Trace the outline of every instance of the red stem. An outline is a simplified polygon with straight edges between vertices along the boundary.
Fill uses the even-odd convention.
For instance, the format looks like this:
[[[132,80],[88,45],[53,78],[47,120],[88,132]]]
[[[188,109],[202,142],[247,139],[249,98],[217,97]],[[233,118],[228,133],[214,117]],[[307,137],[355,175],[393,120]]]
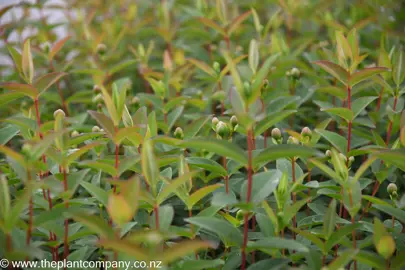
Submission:
[[[159,208],[156,204],[154,207],[155,220],[156,230],[159,230],[160,226],[159,225]]]
[[[381,91],[380,91],[377,103],[376,112],[378,112],[380,110],[382,98],[384,91],[384,87],[382,87]]]
[[[225,177],[224,175],[225,186],[226,192],[228,195],[229,191],[229,178],[227,174]],[[225,170],[226,172],[227,170],[227,163],[225,155],[223,158],[222,156],[222,161],[223,167]]]
[[[64,259],[68,259],[67,258],[69,254],[68,236],[68,232],[69,228],[68,229],[69,224],[69,220],[67,219],[65,219],[64,224]],[[64,191],[67,192],[68,190],[68,185],[66,169],[64,168],[62,168],[63,178]],[[67,199],[65,201],[65,209],[68,209],[69,207],[69,203]]]
[[[247,191],[246,202],[249,203],[251,199],[252,188],[253,176],[252,157],[253,145],[252,130],[253,129],[249,128],[247,134],[248,157],[248,169],[247,167],[248,175],[248,184]],[[248,213],[246,213],[244,217],[244,235],[243,239],[242,256],[242,261],[241,270],[245,270],[246,266],[246,250],[248,239]]]
[[[349,153],[350,149],[351,142],[352,124],[352,123],[350,120],[348,123],[348,137],[347,142],[348,140],[347,147],[347,153]],[[348,94],[347,101],[347,107],[350,111],[351,109],[351,88],[349,87],[347,87],[347,96]]]

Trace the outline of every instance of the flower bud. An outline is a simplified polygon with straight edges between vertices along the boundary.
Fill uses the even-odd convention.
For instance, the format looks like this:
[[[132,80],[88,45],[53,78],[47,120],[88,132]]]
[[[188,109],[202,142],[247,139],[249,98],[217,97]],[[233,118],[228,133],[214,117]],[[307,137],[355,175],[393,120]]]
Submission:
[[[140,103],[140,99],[136,96],[134,97],[133,97],[131,101],[131,105],[138,105]]]
[[[350,156],[348,160],[348,166],[350,167],[355,160],[356,159],[352,156]]]
[[[249,98],[251,95],[251,86],[249,82],[247,81],[246,80],[243,84],[244,94],[246,98]]]
[[[184,138],[184,134],[182,128],[178,127],[177,127],[174,132],[175,139],[176,138],[182,140]]]
[[[221,138],[228,139],[231,134],[231,131],[228,125],[225,123],[221,121],[216,125],[216,132]]]
[[[45,42],[41,44],[40,47],[44,52],[44,53],[48,54],[49,53],[51,48],[51,44],[49,42]]]
[[[274,128],[273,130],[272,128],[271,135],[272,139],[275,144],[281,144],[282,142],[282,135],[280,129],[276,128]]]
[[[104,106],[100,103],[98,103],[97,106],[98,111],[101,112],[103,107]]]
[[[101,93],[101,87],[97,85],[94,85],[93,88],[93,90],[96,94]]]
[[[238,124],[238,120],[236,116],[234,115],[233,115],[230,120],[230,123],[233,129],[235,129],[235,128]]]
[[[296,137],[290,136],[289,137],[287,141],[287,144],[293,144],[298,145],[299,143],[298,139],[294,138]]]
[[[396,199],[398,195],[397,192],[397,185],[394,183],[390,183],[387,187],[387,191],[389,194],[391,198],[392,199]]]
[[[71,134],[72,139],[73,138],[76,137],[80,135],[78,131],[74,130]]]
[[[331,154],[332,154],[330,150],[327,150],[325,153],[325,155],[329,158],[331,158]]]
[[[308,137],[310,139],[312,136],[312,132],[308,127],[304,127],[301,132],[301,135],[304,137]]]
[[[213,117],[212,120],[212,128],[215,132],[216,131],[216,127],[219,122],[219,119],[217,117]]]
[[[198,98],[202,99],[203,97],[203,92],[200,90],[198,90],[196,94]]]
[[[57,118],[55,117],[60,116],[64,118],[66,116],[64,111],[60,109],[59,109],[55,111],[54,114],[54,118]]]
[[[294,67],[291,71],[291,77],[292,75],[293,79],[297,79],[296,80],[300,78],[301,74],[298,68]]]
[[[27,154],[25,155],[29,155],[31,153],[32,149],[32,145],[27,143],[24,143],[22,147],[22,153]]]
[[[105,54],[107,50],[107,48],[105,44],[98,44],[96,50],[97,54],[99,54],[101,56],[105,55]]]
[[[291,72],[290,71],[286,71],[286,77],[291,77]]]
[[[93,126],[92,131],[93,132],[99,132],[102,130],[97,126]]]
[[[94,103],[98,103],[103,102],[104,99],[103,98],[102,94],[98,94],[93,98],[92,102]]]
[[[214,62],[213,65],[213,70],[214,68],[215,72],[220,73],[221,72],[221,68],[219,63],[218,62]]]

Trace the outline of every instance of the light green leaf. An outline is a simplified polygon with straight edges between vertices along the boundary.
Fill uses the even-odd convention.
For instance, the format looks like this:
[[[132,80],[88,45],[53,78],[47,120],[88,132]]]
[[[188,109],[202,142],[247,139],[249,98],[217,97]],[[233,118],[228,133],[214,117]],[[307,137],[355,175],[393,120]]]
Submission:
[[[349,74],[345,69],[338,65],[328,61],[322,60],[318,61],[313,62],[323,69],[341,82],[345,85],[348,85],[349,75]]]

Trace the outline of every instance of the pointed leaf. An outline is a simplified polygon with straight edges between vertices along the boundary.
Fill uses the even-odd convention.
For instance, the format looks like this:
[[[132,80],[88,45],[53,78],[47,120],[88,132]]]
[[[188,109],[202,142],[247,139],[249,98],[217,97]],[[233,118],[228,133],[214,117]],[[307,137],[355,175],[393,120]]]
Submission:
[[[64,76],[68,74],[60,72],[53,72],[40,77],[34,81],[33,85],[40,93],[41,94],[43,93],[50,87]]]
[[[196,252],[202,249],[214,248],[215,247],[211,243],[207,241],[195,240],[189,240],[187,241],[182,241],[167,249],[166,249],[161,258],[163,262],[167,264],[184,257],[185,256],[191,253]]]
[[[388,69],[384,67],[375,67],[371,68],[365,68],[361,70],[356,72],[350,76],[350,80],[349,83],[350,87],[352,87],[364,80],[371,78],[371,77],[384,72],[388,71]]]
[[[318,61],[313,62],[323,69],[341,82],[345,85],[348,85],[349,74],[345,69],[338,65],[333,63],[333,62],[322,60]]]
[[[48,60],[51,61],[52,61],[55,55],[60,51],[63,46],[71,37],[69,36],[66,37],[56,42],[50,51],[48,55]]]
[[[215,184],[213,185],[209,185],[199,189],[189,196],[186,203],[187,207],[191,210],[196,203],[197,203],[203,198],[214,191],[223,186],[222,184]]]
[[[38,95],[39,94],[36,88],[28,84],[13,83],[11,82],[9,83],[4,83],[0,84],[0,87],[5,89],[8,90],[13,91],[24,94],[25,95],[32,98],[33,99],[35,99]]]
[[[33,80],[34,76],[34,68],[32,56],[31,51],[30,41],[28,38],[24,43],[23,47],[22,60],[22,70],[27,82],[31,84]]]

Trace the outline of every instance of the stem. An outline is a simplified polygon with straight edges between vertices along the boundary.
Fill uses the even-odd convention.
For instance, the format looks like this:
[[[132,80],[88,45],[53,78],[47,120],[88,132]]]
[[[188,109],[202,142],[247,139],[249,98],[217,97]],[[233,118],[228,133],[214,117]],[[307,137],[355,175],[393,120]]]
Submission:
[[[192,239],[194,239],[195,238],[194,233],[194,226],[191,222],[190,224],[190,230],[192,234],[191,240]],[[189,218],[193,217],[192,216],[192,210],[190,209],[189,208],[188,213]],[[197,251],[194,252],[195,258],[196,259],[198,260],[198,255]]]
[[[68,219],[65,219],[64,224],[64,259],[68,259],[67,258],[69,254],[68,237],[68,233],[69,227],[68,229],[69,221]],[[68,190],[68,186],[66,169],[62,167],[63,177],[64,191],[67,192]],[[69,207],[69,202],[67,199],[65,202],[65,209],[68,209]]]
[[[28,226],[26,236],[26,245],[29,246],[30,244],[32,232],[33,216],[33,201],[32,196],[30,196],[29,205],[29,209]],[[30,185],[32,181],[31,177],[31,173],[30,169],[27,169],[27,176],[28,184]]]
[[[295,157],[293,157],[292,160],[292,180],[294,184],[296,182],[295,171]],[[296,202],[296,194],[294,191],[292,194],[293,203],[295,204]],[[296,228],[296,215],[294,215],[293,220],[293,228]],[[297,233],[293,232],[293,239],[296,240],[296,234]]]
[[[229,36],[225,36],[224,39],[224,40],[226,44],[227,50],[230,51],[230,41]]]
[[[252,160],[253,144],[252,135],[253,133],[251,128],[249,128],[247,132],[247,136],[248,158],[248,169],[247,167],[248,175],[248,184],[247,191],[246,202],[249,203],[251,199],[252,188],[253,176]],[[244,234],[243,238],[242,257],[242,265],[240,269],[245,270],[246,266],[246,248],[248,240],[248,213],[246,213],[244,217]]]
[[[226,193],[229,194],[229,178],[227,174],[226,176],[224,176],[225,185]],[[226,172],[227,170],[227,161],[225,156],[223,156],[222,159],[223,168],[224,168]]]
[[[155,222],[156,230],[159,230],[159,209],[158,205],[156,205],[154,206]]]
[[[389,144],[390,138],[392,130],[393,122],[391,121],[390,120],[387,132],[386,143],[387,147]],[[398,96],[395,96],[394,101],[393,107],[393,111],[397,110],[396,109],[397,104]]]
[[[348,140],[347,147],[347,153],[349,153],[350,149],[351,141],[352,125],[352,121],[349,121],[348,124],[348,135],[347,142]],[[347,87],[347,107],[350,111],[351,109],[351,88],[349,87]]]
[[[354,229],[352,232],[352,235],[353,249],[355,249],[357,248],[356,237],[356,232]],[[353,206],[353,202],[352,193],[349,189],[349,199],[351,209]],[[351,218],[351,222],[354,226],[355,222],[355,216],[352,216]],[[354,270],[357,270],[357,262],[358,261],[354,260]]]
[[[382,98],[384,91],[384,87],[382,87],[382,88],[379,95],[377,103],[376,112],[378,112],[380,110]]]

